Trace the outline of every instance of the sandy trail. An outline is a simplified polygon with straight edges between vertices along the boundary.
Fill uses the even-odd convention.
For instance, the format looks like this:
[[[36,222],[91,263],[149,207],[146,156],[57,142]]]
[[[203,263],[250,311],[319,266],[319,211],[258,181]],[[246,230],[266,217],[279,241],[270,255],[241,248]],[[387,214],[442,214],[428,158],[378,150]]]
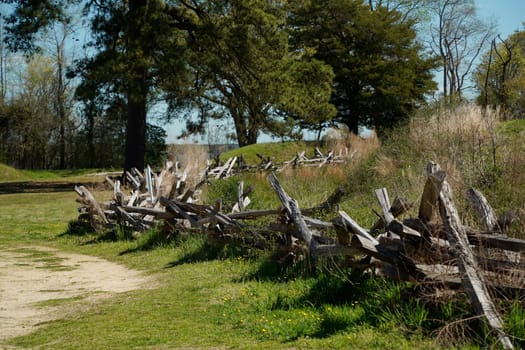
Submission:
[[[140,273],[100,258],[78,254],[65,253],[48,248],[31,246],[13,249],[5,251],[0,251],[0,343],[12,337],[23,335],[31,332],[44,323],[50,321],[66,317],[71,312],[72,300],[60,301],[60,299],[80,299],[84,302],[92,302],[97,299],[109,297],[115,293],[119,293],[144,288],[151,283],[151,279],[144,276]]]

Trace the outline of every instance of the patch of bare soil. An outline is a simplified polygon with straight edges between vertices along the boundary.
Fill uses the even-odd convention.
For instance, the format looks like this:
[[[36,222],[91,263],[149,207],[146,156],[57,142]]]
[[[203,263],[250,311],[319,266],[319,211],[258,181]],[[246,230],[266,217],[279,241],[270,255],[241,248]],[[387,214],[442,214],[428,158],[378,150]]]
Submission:
[[[38,326],[50,321],[66,317],[72,310],[72,303],[77,301],[91,303],[102,298],[110,297],[115,294],[143,288],[151,284],[151,278],[146,277],[140,273],[100,258],[85,255],[66,253],[43,247],[30,246],[6,251],[0,251],[0,344],[7,339],[29,333],[35,330]]]

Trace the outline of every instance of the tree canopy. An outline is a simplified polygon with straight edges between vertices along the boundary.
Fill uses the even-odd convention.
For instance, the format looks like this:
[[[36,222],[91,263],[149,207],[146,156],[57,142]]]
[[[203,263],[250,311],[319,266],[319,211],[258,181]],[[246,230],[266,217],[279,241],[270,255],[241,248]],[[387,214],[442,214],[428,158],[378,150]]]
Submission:
[[[261,132],[282,137],[297,137],[297,123],[301,121],[317,122],[331,119],[336,112],[329,103],[332,75],[331,68],[316,60],[301,60],[299,56],[289,50],[285,2],[270,2],[262,0],[234,0],[226,2],[211,1],[202,2],[197,13],[199,17],[197,31],[188,40],[188,65],[191,71],[193,83],[186,92],[188,99],[181,105],[192,113],[195,109],[199,112],[197,121],[190,121],[188,129],[199,130],[209,118],[232,118],[239,146],[256,143]],[[174,109],[180,111],[180,106],[173,102]]]
[[[523,117],[525,113],[525,31],[521,30],[515,32],[505,39],[503,39],[499,36],[492,41],[491,48],[482,57],[474,76],[479,93],[477,100],[482,106],[502,107],[507,117],[512,118]]]
[[[338,112],[336,120],[345,124],[357,134],[359,126],[367,126],[379,130],[391,127],[400,121],[407,118],[413,109],[425,102],[425,95],[437,87],[432,79],[431,69],[435,66],[432,58],[426,56],[422,46],[417,42],[412,20],[405,18],[399,11],[379,5],[372,7],[359,0],[329,0],[324,2],[308,1],[296,1],[293,11],[293,30],[294,46],[315,58],[330,65],[335,73],[331,102],[336,106]]]
[[[94,155],[101,146],[123,153],[123,169],[135,167],[143,170],[149,140],[158,145],[163,133],[151,124],[150,115],[154,106],[167,105],[166,118],[186,121],[186,133],[202,132],[207,121],[214,119],[232,123],[239,146],[256,143],[262,132],[280,138],[301,138],[304,129],[319,130],[332,123],[344,123],[355,132],[362,126],[384,130],[407,118],[436,86],[432,79],[434,63],[417,41],[412,3],[403,1],[330,0],[323,2],[300,0],[289,1],[243,0],[216,1],[108,0],[87,1],[71,0],[2,0],[14,9],[7,21],[7,40],[13,50],[22,50],[29,55],[35,51],[35,35],[59,20],[67,24],[71,17],[66,10],[70,4],[85,4],[84,15],[90,24],[91,37],[86,55],[69,68],[67,79],[79,79],[75,95],[80,106],[80,129],[73,139],[82,144],[79,148],[93,166],[96,162]]]

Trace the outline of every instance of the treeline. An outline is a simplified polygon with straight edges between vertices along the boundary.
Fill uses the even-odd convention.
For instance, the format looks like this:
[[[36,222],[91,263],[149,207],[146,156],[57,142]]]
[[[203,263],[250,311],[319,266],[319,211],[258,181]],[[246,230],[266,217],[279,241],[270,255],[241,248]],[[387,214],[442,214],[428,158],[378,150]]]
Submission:
[[[239,146],[256,143],[262,132],[283,139],[301,139],[305,129],[320,133],[329,125],[344,125],[356,134],[360,127],[373,128],[379,133],[407,120],[415,110],[426,104],[437,89],[434,73],[442,72],[443,91],[439,99],[448,104],[463,100],[467,81],[474,71],[482,104],[512,106],[511,115],[518,114],[521,98],[522,34],[503,39],[475,15],[475,2],[455,0],[384,1],[340,0],[315,1],[245,0],[164,1],[160,0],[59,0],[0,0],[3,7],[0,54],[0,161],[22,168],[104,167],[115,166],[143,169],[145,163],[155,164],[162,156],[166,132],[151,121],[153,114],[162,121],[183,123],[182,135],[210,132],[209,125],[215,120],[229,125]],[[488,52],[475,72],[473,63],[482,52]]]

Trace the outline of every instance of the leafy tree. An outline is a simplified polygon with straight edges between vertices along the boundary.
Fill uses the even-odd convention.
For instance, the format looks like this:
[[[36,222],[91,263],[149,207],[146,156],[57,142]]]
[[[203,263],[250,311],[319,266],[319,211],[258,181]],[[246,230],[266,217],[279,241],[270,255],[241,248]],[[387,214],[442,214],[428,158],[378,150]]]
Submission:
[[[48,143],[52,146],[53,154],[58,153],[58,162],[54,161],[48,166],[64,168],[71,165],[70,159],[73,128],[72,89],[67,80],[65,74],[70,62],[66,55],[66,41],[70,38],[74,24],[65,14],[66,10],[59,7],[57,3],[43,3],[32,1],[2,1],[13,4],[6,8],[13,8],[13,13],[6,17],[7,26],[0,29],[2,33],[6,27],[7,36],[2,38],[2,48],[5,40],[11,50],[24,50],[27,60],[34,59],[36,53],[46,56],[52,65],[55,76],[51,93],[54,95],[53,114],[54,122],[58,131],[54,134],[54,139],[50,139]],[[19,98],[17,88],[12,88],[12,95],[15,100]],[[0,80],[5,80],[8,72],[0,72]],[[2,70],[2,61],[0,57],[0,70]],[[42,31],[32,31],[40,27]],[[1,89],[5,98],[5,88]]]
[[[525,75],[523,72],[525,68],[525,31],[517,31],[504,40],[499,37],[492,41],[491,49],[484,54],[474,76],[477,88],[480,93],[478,97],[478,101],[482,106],[502,107],[507,117],[523,117],[525,114]]]
[[[338,110],[336,120],[347,125],[351,131],[357,134],[359,126],[373,127],[379,132],[407,118],[413,109],[424,103],[426,94],[437,87],[432,80],[431,70],[434,66],[434,61],[430,58],[426,58],[422,47],[417,43],[414,22],[395,9],[388,9],[379,2],[367,5],[358,0],[330,0],[325,2],[307,1],[294,1],[292,11],[293,44],[295,49],[330,65],[335,74],[331,100]]]
[[[111,92],[110,96],[126,102],[126,121],[124,169],[135,167],[144,169],[144,163],[147,125],[146,120],[149,104],[163,69],[171,69],[170,79],[174,78],[175,67],[184,67],[176,62],[179,55],[165,55],[164,45],[170,44],[170,54],[179,41],[174,32],[181,28],[186,29],[191,20],[186,21],[187,16],[192,17],[185,10],[191,11],[184,1],[168,3],[160,0],[133,0],[127,1],[111,0],[87,1],[86,15],[90,17],[93,36],[92,48],[96,50],[94,56],[80,63],[79,68],[87,69],[90,73],[82,74],[85,80],[82,89],[84,95],[89,87],[96,93]],[[9,41],[13,48],[30,52],[35,49],[34,40],[36,33],[47,28],[56,21],[69,19],[64,9],[77,0],[63,0],[59,1],[45,0],[2,0],[14,6],[14,14],[8,18]]]
[[[122,96],[126,102],[126,125],[124,159],[124,169],[128,170],[135,167],[142,171],[144,167],[146,139],[146,124],[148,105],[148,98],[153,86],[155,59],[154,55],[160,40],[167,39],[165,27],[166,22],[160,14],[162,2],[154,0],[132,0],[127,2],[117,1],[102,1],[90,4],[93,11],[92,30],[94,34],[94,45],[98,51],[95,57],[84,64],[90,74],[86,77],[92,81],[84,80],[84,85],[95,87],[100,84],[105,85],[118,100]],[[154,23],[158,24],[159,28],[154,28]]]
[[[146,147],[145,160],[146,164],[153,166],[162,166],[167,154],[165,141],[167,134],[165,130],[161,127],[148,123],[146,130]]]
[[[179,111],[184,109],[192,114],[198,110],[198,120],[190,121],[187,126],[189,132],[200,132],[209,117],[220,119],[231,118],[235,128],[237,140],[240,146],[256,143],[260,133],[264,132],[283,137],[300,137],[297,128],[299,122],[316,123],[333,118],[335,111],[329,103],[330,85],[332,74],[331,69],[315,59],[302,60],[298,53],[289,51],[286,10],[284,1],[244,0],[233,0],[228,2],[212,1],[203,1],[195,12],[199,14],[198,31],[190,38],[188,63],[192,70],[194,84],[185,93],[190,105],[172,103],[173,109]]]
[[[6,96],[7,88],[7,78],[6,74],[7,56],[7,50],[4,41],[4,20],[2,15],[0,15],[0,103],[4,103],[3,102]]]
[[[29,62],[25,70],[20,77],[17,96],[6,101],[1,111],[3,115],[0,117],[3,127],[0,132],[6,159],[8,163],[21,168],[49,168],[58,166],[59,160],[57,149],[59,142],[59,136],[57,132],[59,128],[59,121],[55,117],[54,109],[56,100],[55,99],[56,78],[52,62],[43,56],[35,55]]]

